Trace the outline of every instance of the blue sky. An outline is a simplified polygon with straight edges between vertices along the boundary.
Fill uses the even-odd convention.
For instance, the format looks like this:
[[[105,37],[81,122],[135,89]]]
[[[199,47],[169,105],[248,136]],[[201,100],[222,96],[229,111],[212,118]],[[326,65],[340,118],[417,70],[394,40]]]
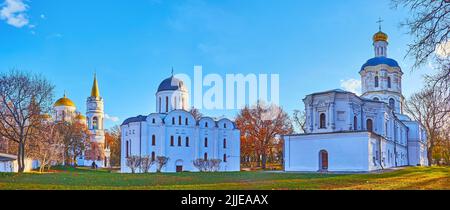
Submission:
[[[94,71],[98,76],[101,94],[105,101],[105,113],[113,119],[106,122],[107,127],[120,123],[128,117],[155,112],[155,93],[159,83],[170,75],[172,66],[176,73],[193,74],[194,65],[202,65],[204,74],[217,73],[224,76],[228,73],[280,74],[280,105],[291,114],[293,109],[303,109],[302,98],[313,92],[341,88],[342,80],[359,79],[358,71],[363,63],[373,56],[372,36],[378,29],[377,21],[379,17],[384,18],[383,29],[390,37],[389,56],[399,61],[405,73],[403,80],[403,90],[406,97],[421,88],[421,75],[429,69],[411,72],[412,60],[405,57],[408,44],[412,39],[399,24],[409,15],[405,11],[392,9],[389,0],[350,0],[340,1],[328,0],[322,1],[276,0],[217,0],[137,0],[129,1],[103,0],[38,0],[0,0],[2,8],[9,7],[0,17],[0,71],[7,71],[12,68],[41,73],[56,86],[55,94],[58,99],[66,91],[81,112],[85,113],[85,101],[90,92]],[[204,111],[207,115],[234,117],[237,111]]]

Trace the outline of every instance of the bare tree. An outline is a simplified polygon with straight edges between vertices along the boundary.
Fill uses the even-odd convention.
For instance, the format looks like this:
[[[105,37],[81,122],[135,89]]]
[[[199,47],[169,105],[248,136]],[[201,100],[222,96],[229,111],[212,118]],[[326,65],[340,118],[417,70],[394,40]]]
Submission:
[[[55,164],[62,159],[63,153],[63,148],[62,135],[58,132],[57,125],[51,121],[46,120],[48,119],[43,119],[42,127],[41,127],[33,138],[31,138],[28,146],[29,156],[34,159],[38,160],[40,165],[39,171],[42,173],[46,168],[50,168],[52,164]]]
[[[129,156],[126,160],[126,164],[131,170],[133,174],[137,171],[135,170],[140,167],[141,163],[141,158],[140,156],[136,156],[132,155],[134,156]]]
[[[148,172],[152,165],[154,165],[155,161],[153,160],[152,159],[150,156],[146,155],[146,156],[141,157],[141,162],[140,160],[141,164],[140,165],[142,172],[147,173],[148,173]]]
[[[193,161],[194,168],[195,167],[201,172],[207,171],[206,170],[206,165],[205,161],[206,162],[203,158],[200,158]]]
[[[37,131],[39,129],[41,121],[40,119],[41,113],[47,113],[51,110],[53,89],[54,88],[46,79],[41,76],[12,70],[8,73],[4,73],[0,74],[0,135],[10,141],[17,143],[18,165],[18,172],[21,173],[25,170],[26,147],[29,140]]]
[[[252,153],[255,153],[256,161],[261,163],[261,168],[266,169],[267,158],[270,151],[276,144],[276,137],[281,135],[290,134],[294,131],[290,120],[288,114],[281,109],[281,108],[274,105],[270,106],[267,106],[260,102],[259,102],[251,108],[247,107],[241,110],[236,119],[236,123],[241,132],[241,135],[244,136],[248,143],[254,145]]]
[[[200,120],[203,116],[203,115],[197,108],[193,107],[190,109],[190,112],[194,117],[196,121]]]
[[[218,159],[212,159],[207,161],[209,161],[209,171],[213,172],[217,172],[220,168],[220,163],[221,165],[222,160]]]
[[[304,111],[298,110],[294,110],[293,117],[293,121],[296,126],[300,131],[302,133],[306,133],[306,112]]]
[[[408,54],[414,57],[416,61],[414,67],[418,67],[425,63],[431,59],[436,58],[436,49],[448,44],[450,33],[450,1],[446,0],[392,0],[394,8],[403,7],[409,9],[410,13],[412,17],[403,22],[402,26],[408,28],[409,34],[413,35],[414,39],[413,43],[409,47]],[[450,52],[443,52],[449,56]]]
[[[450,115],[450,103],[445,99],[449,97],[444,94],[447,90],[443,90],[432,85],[426,87],[420,92],[413,95],[409,99],[406,104],[406,112],[425,127],[428,135],[428,158],[429,164],[433,164],[433,155],[435,148],[438,143],[440,136],[448,126],[446,126],[450,121],[449,119]]]
[[[157,156],[156,160],[157,166],[157,172],[160,173],[162,168],[168,163],[169,159],[168,157],[162,156]]]
[[[426,128],[428,135],[428,160],[430,164],[438,162],[435,157],[439,156],[446,157],[440,152],[450,150],[449,148],[445,148],[446,134],[450,132],[444,125],[449,123],[448,108],[450,101],[450,42],[449,38],[450,34],[450,0],[392,0],[394,8],[404,7],[409,10],[411,17],[400,25],[407,28],[409,33],[413,36],[414,40],[409,46],[408,55],[412,56],[415,60],[414,68],[418,68],[429,62],[438,73],[426,76],[425,87],[422,91],[413,95],[407,103],[406,111],[416,120],[420,122]]]

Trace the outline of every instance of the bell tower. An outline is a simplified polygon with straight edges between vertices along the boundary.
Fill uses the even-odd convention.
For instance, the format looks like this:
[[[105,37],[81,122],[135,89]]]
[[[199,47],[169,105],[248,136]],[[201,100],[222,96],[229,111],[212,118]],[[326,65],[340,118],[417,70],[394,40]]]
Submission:
[[[382,101],[388,104],[394,111],[396,113],[402,114],[403,112],[404,97],[402,94],[402,77],[403,73],[397,61],[387,57],[388,35],[381,31],[381,24],[379,30],[373,37],[373,44],[375,53],[375,57],[368,60],[362,67],[360,72],[362,85],[362,97],[377,101]],[[380,19],[379,23],[381,23]]]
[[[90,134],[90,143],[96,143],[98,146],[99,151],[100,149],[100,154],[96,154],[95,160],[91,161],[95,161],[98,167],[108,167],[109,157],[106,157],[105,154],[108,154],[109,149],[105,146],[104,123],[104,106],[103,99],[100,95],[100,91],[99,91],[97,79],[94,73],[94,79],[90,97],[87,98],[87,108],[86,115],[88,127]]]

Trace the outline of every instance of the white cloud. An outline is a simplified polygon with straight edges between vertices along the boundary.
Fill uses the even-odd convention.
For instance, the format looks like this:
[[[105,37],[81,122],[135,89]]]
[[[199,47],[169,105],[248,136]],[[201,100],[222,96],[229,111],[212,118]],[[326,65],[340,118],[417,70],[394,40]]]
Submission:
[[[105,119],[108,120],[109,120],[113,122],[118,122],[120,119],[118,117],[107,115],[109,114],[105,114]]]
[[[20,28],[29,24],[29,20],[27,14],[25,13],[28,9],[29,6],[22,1],[24,0],[5,0],[0,11],[0,19],[6,21],[6,23],[15,27]]]
[[[360,95],[361,91],[361,81],[356,79],[349,79],[345,80],[341,80],[340,82],[341,84],[341,88],[345,89],[344,90],[352,92],[358,94],[356,95]]]
[[[43,14],[41,14],[40,17],[42,19],[46,19],[46,16]]]
[[[435,52],[436,50],[436,55],[437,55],[442,58],[446,58],[450,57],[450,41],[446,41],[448,42],[445,42],[437,46]]]

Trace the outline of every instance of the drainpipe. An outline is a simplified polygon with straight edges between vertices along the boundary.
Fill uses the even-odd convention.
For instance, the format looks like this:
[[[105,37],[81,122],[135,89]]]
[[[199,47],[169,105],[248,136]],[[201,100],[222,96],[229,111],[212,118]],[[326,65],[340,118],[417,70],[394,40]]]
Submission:
[[[379,144],[379,159],[380,165],[382,170],[384,170],[382,158],[382,138],[383,137],[379,136],[378,135],[380,143]]]
[[[397,130],[395,123],[395,120],[394,123],[394,157],[395,167],[397,167],[398,166],[397,161],[397,143],[396,138],[398,141],[397,136],[398,133]]]
[[[139,147],[140,145],[139,150],[139,157],[142,157],[142,139],[141,141],[142,137],[142,121],[139,122],[140,127],[138,128],[140,128],[139,131],[139,144],[140,142]],[[142,174],[142,170],[140,166],[139,170]]]

